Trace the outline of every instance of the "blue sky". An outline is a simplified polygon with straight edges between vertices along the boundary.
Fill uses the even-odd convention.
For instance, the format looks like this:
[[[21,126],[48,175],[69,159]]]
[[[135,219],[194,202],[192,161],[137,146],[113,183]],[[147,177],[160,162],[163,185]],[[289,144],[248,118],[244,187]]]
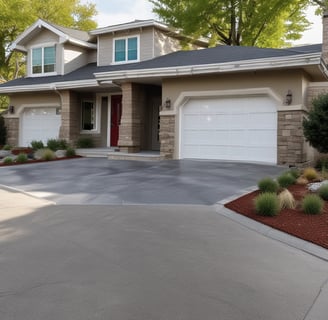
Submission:
[[[138,19],[146,19],[157,18],[152,12],[152,4],[147,0],[83,0],[80,2],[84,3],[88,2],[95,3],[98,11],[96,19],[99,27],[122,23]],[[311,28],[304,34],[302,39],[294,43],[296,44],[300,44],[321,43],[322,31],[321,18],[314,15],[314,8],[308,11],[308,18],[313,24]]]

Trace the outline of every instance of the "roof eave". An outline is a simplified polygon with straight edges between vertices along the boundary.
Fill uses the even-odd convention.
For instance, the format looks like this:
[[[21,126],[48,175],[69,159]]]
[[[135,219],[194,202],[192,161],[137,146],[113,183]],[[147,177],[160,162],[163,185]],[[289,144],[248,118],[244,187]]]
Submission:
[[[261,70],[283,68],[299,67],[313,65],[319,65],[321,60],[321,54],[319,53],[311,54],[307,54],[290,57],[257,59],[251,60],[245,60],[223,63],[207,64],[187,66],[168,67],[162,68],[141,69],[121,71],[95,73],[94,75],[98,82],[109,80],[107,79],[116,80],[122,80],[140,78],[162,77],[163,78],[167,77],[195,75],[218,73],[224,73],[237,72]]]

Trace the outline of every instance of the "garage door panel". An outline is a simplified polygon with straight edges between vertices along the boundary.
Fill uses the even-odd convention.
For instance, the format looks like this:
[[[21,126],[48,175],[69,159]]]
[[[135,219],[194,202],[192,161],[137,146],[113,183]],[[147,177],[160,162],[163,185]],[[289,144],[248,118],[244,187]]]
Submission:
[[[57,112],[56,108],[52,107],[50,108],[47,107],[43,108],[26,108],[23,113],[22,117],[21,132],[21,146],[29,146],[33,140],[42,141],[46,143],[48,139],[58,138],[59,134],[59,130],[61,123],[61,116]]]
[[[247,97],[243,98],[207,99],[191,100],[182,108],[180,154],[182,158],[220,159],[225,160],[257,161],[273,163],[276,163],[277,149],[277,113],[275,103],[267,97]]]

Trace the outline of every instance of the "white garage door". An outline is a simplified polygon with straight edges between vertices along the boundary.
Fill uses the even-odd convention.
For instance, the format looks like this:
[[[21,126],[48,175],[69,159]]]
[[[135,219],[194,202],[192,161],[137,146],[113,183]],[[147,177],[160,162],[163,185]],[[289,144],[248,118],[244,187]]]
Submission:
[[[57,110],[59,109],[52,107],[54,108],[26,108],[23,113],[22,117],[21,134],[21,146],[29,146],[32,140],[42,141],[46,143],[48,139],[58,138],[59,134],[59,130],[61,122],[61,117]]]
[[[240,98],[227,98],[197,99],[191,100],[181,109],[181,130],[180,153],[180,158],[215,159],[245,161],[256,161],[270,163],[277,163],[277,109],[275,103],[267,97],[242,97]]]

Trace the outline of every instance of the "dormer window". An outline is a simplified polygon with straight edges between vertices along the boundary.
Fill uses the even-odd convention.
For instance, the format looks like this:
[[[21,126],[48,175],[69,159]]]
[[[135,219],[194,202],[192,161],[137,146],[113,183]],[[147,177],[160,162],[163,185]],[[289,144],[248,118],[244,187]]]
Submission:
[[[55,73],[56,57],[56,53],[55,46],[50,46],[48,47],[42,47],[34,48],[31,50],[32,56],[32,74],[35,75],[40,75],[52,73]]]
[[[124,38],[114,39],[114,63],[134,62],[139,60],[139,39],[136,35],[135,37],[130,37]]]

